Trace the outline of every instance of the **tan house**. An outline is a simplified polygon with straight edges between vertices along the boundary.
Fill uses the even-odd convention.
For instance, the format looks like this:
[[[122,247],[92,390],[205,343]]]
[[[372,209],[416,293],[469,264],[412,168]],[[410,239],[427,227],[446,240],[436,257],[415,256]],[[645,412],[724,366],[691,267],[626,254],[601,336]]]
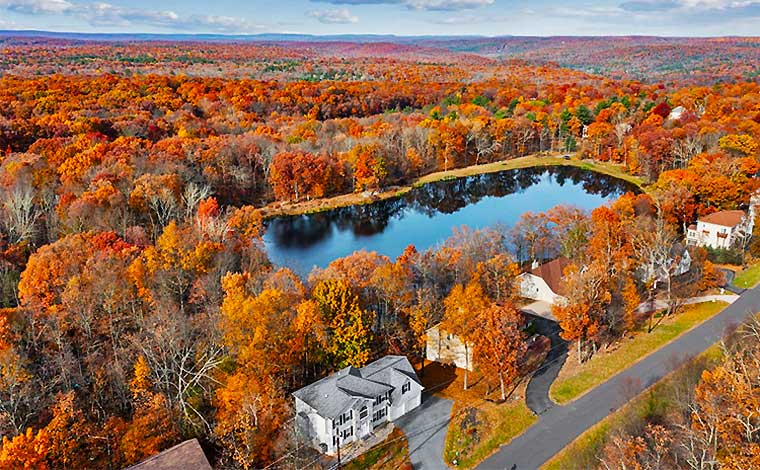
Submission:
[[[542,301],[552,305],[563,298],[561,294],[561,282],[564,269],[571,262],[566,258],[561,256],[545,263],[540,264],[536,261],[533,262],[531,269],[523,273],[518,276],[521,297],[538,301]]]
[[[472,347],[466,349],[464,343],[456,335],[448,333],[438,324],[427,330],[426,335],[427,339],[426,348],[426,359],[445,364],[453,364],[457,367],[463,369],[473,370],[472,359]]]

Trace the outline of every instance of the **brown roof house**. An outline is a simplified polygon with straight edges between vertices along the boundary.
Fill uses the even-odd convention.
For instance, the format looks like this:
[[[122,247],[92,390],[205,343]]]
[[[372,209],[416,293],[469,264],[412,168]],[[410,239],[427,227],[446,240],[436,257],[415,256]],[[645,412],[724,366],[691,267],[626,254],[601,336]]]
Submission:
[[[730,248],[742,242],[748,241],[752,234],[756,216],[760,211],[760,190],[751,196],[747,212],[740,210],[731,210],[719,211],[699,218],[696,223],[688,227],[686,237],[687,244],[714,248]]]
[[[561,256],[545,263],[539,264],[536,260],[532,264],[531,269],[519,275],[520,295],[525,298],[546,302],[551,305],[555,304],[558,300],[563,299],[560,287],[564,269],[571,262],[566,258]]]
[[[696,224],[688,227],[686,240],[687,244],[707,247],[727,249],[732,247],[738,241],[751,235],[753,226],[754,218],[741,210],[728,210],[726,211],[719,211],[699,218]]]
[[[151,457],[133,466],[127,468],[124,470],[212,470],[212,468],[197,440],[198,439],[190,439]]]

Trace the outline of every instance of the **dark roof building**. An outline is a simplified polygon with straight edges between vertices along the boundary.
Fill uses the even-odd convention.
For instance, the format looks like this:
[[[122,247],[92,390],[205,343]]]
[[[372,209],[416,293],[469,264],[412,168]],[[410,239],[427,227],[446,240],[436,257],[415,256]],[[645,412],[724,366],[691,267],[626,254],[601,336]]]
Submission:
[[[197,439],[190,439],[151,457],[133,466],[129,467],[124,470],[213,470],[207,459]]]

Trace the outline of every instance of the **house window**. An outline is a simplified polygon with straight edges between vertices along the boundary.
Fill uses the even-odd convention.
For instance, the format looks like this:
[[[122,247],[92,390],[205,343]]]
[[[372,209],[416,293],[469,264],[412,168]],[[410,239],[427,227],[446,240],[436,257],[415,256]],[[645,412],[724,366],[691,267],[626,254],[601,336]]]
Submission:
[[[373,413],[373,421],[378,421],[382,419],[386,416],[386,410],[384,407]]]
[[[335,420],[333,422],[333,427],[339,426],[345,423],[350,421],[352,418],[352,409],[347,412],[342,414],[338,417],[337,422],[337,424]]]
[[[402,394],[404,394],[410,391],[411,387],[411,384],[409,380],[407,380],[407,381],[402,387]]]
[[[368,414],[368,410],[366,405],[362,407],[362,408],[360,411],[360,419],[364,419],[366,418]]]
[[[336,435],[333,435],[333,440],[332,438],[333,443],[333,447],[335,447],[339,445],[339,437],[336,433]]]
[[[353,435],[353,426],[352,426],[342,431],[342,438],[345,439]]]

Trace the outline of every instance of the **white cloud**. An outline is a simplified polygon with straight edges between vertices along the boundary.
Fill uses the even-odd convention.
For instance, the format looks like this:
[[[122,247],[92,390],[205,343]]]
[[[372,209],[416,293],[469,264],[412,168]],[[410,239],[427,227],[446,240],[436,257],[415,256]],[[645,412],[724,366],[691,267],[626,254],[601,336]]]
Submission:
[[[0,0],[0,5],[11,11],[24,14],[55,13],[62,13],[70,10],[73,6],[71,3],[65,0]]]
[[[415,10],[442,11],[452,11],[472,9],[492,5],[495,0],[311,0],[317,2],[329,3],[339,5],[400,5]]]
[[[478,8],[490,5],[494,3],[494,0],[405,0],[403,3],[414,9],[421,10],[429,10],[450,11],[470,9]]]
[[[459,16],[454,16],[430,20],[430,23],[446,25],[469,25],[489,23],[506,23],[514,20],[514,16],[506,17],[508,16],[474,15],[461,15]]]
[[[731,0],[629,0],[621,4],[621,8],[628,11],[645,12],[651,12],[673,10],[679,10],[686,13],[704,12],[711,11],[718,13],[722,13],[734,11],[746,11],[760,6],[760,0],[745,0],[741,1]]]
[[[346,8],[338,8],[340,9],[317,10],[313,10],[306,13],[309,17],[315,18],[318,21],[327,24],[343,24],[356,23],[359,21],[357,17],[351,14],[351,12]]]
[[[144,25],[179,30],[185,30],[190,29],[229,33],[248,32],[263,29],[260,25],[254,24],[245,19],[222,16],[198,15],[182,15],[170,10],[152,10],[136,8],[123,7],[101,2],[91,3],[76,3],[65,0],[0,0],[0,7],[16,13],[32,15],[42,14],[75,16],[82,19],[94,26],[115,26]]]

